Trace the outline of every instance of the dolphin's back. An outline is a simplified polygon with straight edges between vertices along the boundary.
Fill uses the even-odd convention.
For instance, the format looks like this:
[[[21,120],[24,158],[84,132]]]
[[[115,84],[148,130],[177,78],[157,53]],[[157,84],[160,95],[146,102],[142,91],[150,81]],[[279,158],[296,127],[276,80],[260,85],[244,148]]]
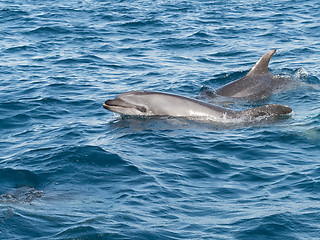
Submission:
[[[148,108],[152,111],[154,115],[180,116],[200,117],[207,116],[213,116],[220,117],[226,114],[234,116],[237,112],[217,106],[186,97],[167,93],[155,92],[144,92],[135,92],[133,93],[139,95],[144,103],[148,105]]]
[[[269,95],[270,91],[272,90],[272,86],[273,80],[272,76],[269,72],[268,74],[259,75],[259,77],[255,76],[246,76],[242,78],[232,82],[217,90],[216,94],[223,96],[237,98],[254,99],[258,99],[263,98]]]
[[[268,65],[272,56],[273,56],[276,50],[271,50],[266,53],[261,57],[247,74],[246,76],[230,83],[224,86],[217,90],[216,89],[216,94],[223,96],[236,98],[257,99],[264,98],[268,96],[273,89],[274,80],[274,76],[269,73],[268,69]]]

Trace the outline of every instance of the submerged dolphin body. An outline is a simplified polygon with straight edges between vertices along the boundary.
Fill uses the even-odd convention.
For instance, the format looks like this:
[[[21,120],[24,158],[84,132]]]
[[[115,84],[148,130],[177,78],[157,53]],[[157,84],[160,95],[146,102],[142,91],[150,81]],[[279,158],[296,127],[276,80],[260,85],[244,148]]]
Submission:
[[[288,82],[288,78],[276,76],[272,75],[268,70],[268,65],[271,58],[277,50],[271,50],[264,54],[254,66],[247,74],[247,75],[224,86],[214,92],[218,95],[235,98],[250,99],[259,99],[264,98],[268,96],[276,89],[280,86]]]
[[[138,116],[160,116],[183,117],[201,119],[207,119],[215,121],[223,121],[227,119],[234,119],[241,118],[250,119],[262,116],[270,116],[285,115],[291,113],[292,109],[288,106],[276,104],[270,104],[242,111],[235,111],[210,104],[185,97],[172,94],[156,92],[136,91],[119,94],[115,99],[106,101],[103,105],[104,108],[113,112],[125,115]]]

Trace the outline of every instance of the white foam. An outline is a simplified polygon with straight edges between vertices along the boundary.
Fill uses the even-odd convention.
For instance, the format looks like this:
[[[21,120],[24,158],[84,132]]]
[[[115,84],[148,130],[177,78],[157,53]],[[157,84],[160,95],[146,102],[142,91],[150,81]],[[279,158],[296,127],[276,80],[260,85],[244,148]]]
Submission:
[[[306,69],[305,70],[302,66],[301,68],[297,69],[294,74],[294,79],[298,80],[301,79],[302,79],[302,80],[307,78],[309,75],[309,74]]]

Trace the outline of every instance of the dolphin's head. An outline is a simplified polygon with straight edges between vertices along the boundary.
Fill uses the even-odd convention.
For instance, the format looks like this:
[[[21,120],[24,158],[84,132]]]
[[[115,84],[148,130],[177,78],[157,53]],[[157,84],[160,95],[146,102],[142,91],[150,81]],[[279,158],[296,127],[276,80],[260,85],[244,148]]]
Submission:
[[[246,110],[242,111],[242,112],[245,116],[254,117],[262,117],[260,116],[267,117],[278,116],[287,115],[291,113],[292,111],[293,110],[289,107],[285,105],[277,104],[269,104],[262,106]]]
[[[141,95],[138,94],[138,92],[130,92],[118,95],[115,99],[111,100],[107,100],[103,105],[104,108],[110,111],[126,115],[149,115],[147,114],[148,110],[148,107],[144,104],[142,100]]]

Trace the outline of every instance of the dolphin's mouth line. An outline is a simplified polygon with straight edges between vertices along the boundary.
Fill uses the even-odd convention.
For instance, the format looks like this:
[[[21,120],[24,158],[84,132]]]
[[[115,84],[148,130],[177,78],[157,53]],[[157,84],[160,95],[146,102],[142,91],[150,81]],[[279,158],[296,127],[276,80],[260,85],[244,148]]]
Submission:
[[[131,108],[132,106],[130,104],[126,104],[124,101],[117,99],[113,99],[115,100],[107,100],[104,104],[103,102],[103,106],[104,108],[109,110],[110,108],[115,107],[127,108]]]
[[[146,113],[147,111],[146,107],[132,104],[126,102],[120,99],[115,99],[113,100],[107,100],[103,105],[104,108],[108,110],[110,110],[110,108],[115,107],[128,108],[126,109],[134,108],[140,111],[141,112]]]
[[[129,109],[132,107],[128,106],[114,105],[109,105],[104,103],[103,106],[105,109],[110,110],[110,108],[114,107],[125,108]]]

